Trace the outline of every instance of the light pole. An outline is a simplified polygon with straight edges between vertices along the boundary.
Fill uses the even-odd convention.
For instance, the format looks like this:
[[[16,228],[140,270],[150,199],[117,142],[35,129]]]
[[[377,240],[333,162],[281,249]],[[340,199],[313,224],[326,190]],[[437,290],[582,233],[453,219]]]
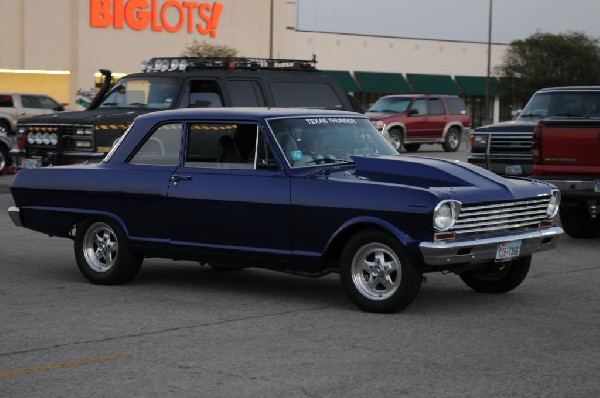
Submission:
[[[492,20],[493,0],[489,0],[489,11],[488,34],[488,40],[487,63],[486,86],[485,110],[484,112],[485,120],[489,122],[489,117],[490,111],[489,113],[490,91],[490,80],[491,58],[491,51],[492,29]]]

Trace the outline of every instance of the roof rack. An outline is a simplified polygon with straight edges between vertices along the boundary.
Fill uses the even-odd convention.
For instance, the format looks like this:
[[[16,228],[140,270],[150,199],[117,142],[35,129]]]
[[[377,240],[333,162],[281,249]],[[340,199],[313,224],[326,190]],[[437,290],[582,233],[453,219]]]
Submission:
[[[153,58],[147,61],[142,61],[140,67],[143,72],[183,71],[209,69],[246,70],[273,70],[296,71],[315,71],[316,58],[314,55],[312,60],[279,59],[263,58],[229,57],[169,57]]]

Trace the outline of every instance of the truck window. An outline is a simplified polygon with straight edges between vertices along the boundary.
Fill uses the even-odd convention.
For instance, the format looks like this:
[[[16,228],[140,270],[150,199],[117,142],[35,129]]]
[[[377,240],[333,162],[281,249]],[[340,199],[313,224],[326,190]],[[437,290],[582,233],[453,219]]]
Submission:
[[[434,115],[444,115],[445,113],[444,107],[442,101],[439,99],[430,99],[428,103],[429,105],[429,114]]]
[[[12,107],[14,106],[13,103],[12,95],[0,95],[0,107]]]
[[[266,105],[263,95],[258,82],[251,80],[231,80],[227,82],[228,90],[230,94],[231,106],[250,107],[261,107]]]
[[[211,80],[193,80],[189,82],[188,90],[186,90],[186,96],[187,104],[183,107],[192,107],[196,108],[209,107],[222,107],[223,103],[221,91],[219,84],[215,81]]]
[[[321,83],[301,83],[284,82],[280,83],[271,83],[270,86],[274,101],[276,107],[300,107],[322,109],[331,109],[336,110],[343,109],[341,102],[334,91],[329,85]]]
[[[449,109],[449,113],[453,115],[466,115],[467,111],[466,110],[465,104],[463,102],[460,98],[454,97],[456,98],[448,98],[447,100],[447,104]]]
[[[179,87],[179,79],[159,77],[146,77],[144,78],[124,78],[119,81],[108,94],[99,107],[104,108],[118,107],[131,108],[162,109],[166,109],[171,107],[175,101]]]

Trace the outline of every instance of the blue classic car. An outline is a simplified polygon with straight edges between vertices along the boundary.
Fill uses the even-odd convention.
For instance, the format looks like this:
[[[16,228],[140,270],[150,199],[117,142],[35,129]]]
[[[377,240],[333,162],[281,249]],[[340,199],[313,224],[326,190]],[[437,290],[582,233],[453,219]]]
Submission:
[[[163,111],[139,116],[101,163],[21,170],[11,188],[15,204],[7,210],[16,225],[54,236],[74,239],[76,264],[87,279],[96,284],[118,284],[130,281],[138,272],[144,258],[154,257],[193,260],[217,268],[236,267],[257,267],[312,276],[338,272],[347,295],[362,310],[374,312],[393,312],[404,308],[416,298],[425,272],[449,271],[458,274],[467,285],[478,292],[501,293],[515,289],[527,275],[533,253],[554,248],[562,229],[551,222],[559,207],[559,192],[547,183],[516,178],[507,179],[466,163],[431,158],[399,155],[364,116],[351,112],[289,109],[222,108]]]

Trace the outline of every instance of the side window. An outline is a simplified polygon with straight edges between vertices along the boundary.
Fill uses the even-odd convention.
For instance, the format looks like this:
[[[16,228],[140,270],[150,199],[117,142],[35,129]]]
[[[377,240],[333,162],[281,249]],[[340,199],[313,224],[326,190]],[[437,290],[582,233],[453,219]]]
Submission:
[[[162,125],[155,130],[138,150],[128,163],[133,164],[154,165],[171,166],[175,166],[179,165],[179,158],[181,146],[181,139],[182,123],[171,123]]]
[[[447,99],[447,103],[449,110],[450,114],[455,115],[466,115],[467,111],[465,106],[463,102],[460,98],[449,98]]]
[[[51,109],[53,110],[61,108],[61,105],[55,101],[51,98],[50,97],[40,96],[39,99],[39,103],[41,108],[47,109]]]
[[[261,107],[266,105],[263,95],[258,82],[250,80],[232,80],[227,82],[228,90],[230,94],[231,106],[250,107]]]
[[[215,124],[197,123],[189,125],[188,134],[188,147],[185,162],[186,167],[229,169],[253,169],[258,168],[263,169],[272,167],[274,158],[264,141],[262,133],[256,124]]]
[[[21,98],[22,106],[25,108],[39,108],[42,106],[39,104],[39,100],[38,97],[30,95],[22,95]]]
[[[0,95],[0,107],[13,107],[13,100],[11,95]]]
[[[221,90],[217,82],[209,80],[192,80],[189,85],[188,106],[193,108],[214,107],[222,107],[223,105]]]
[[[429,107],[429,114],[432,115],[444,115],[445,113],[444,106],[441,100],[439,99],[431,99],[428,101]]]
[[[416,111],[415,115],[426,115],[427,113],[427,100],[425,99],[416,99],[413,104],[412,109]]]
[[[303,107],[338,110],[343,108],[340,100],[331,86],[323,83],[295,83],[282,82],[278,83],[271,83],[270,86],[274,101],[275,107]]]

